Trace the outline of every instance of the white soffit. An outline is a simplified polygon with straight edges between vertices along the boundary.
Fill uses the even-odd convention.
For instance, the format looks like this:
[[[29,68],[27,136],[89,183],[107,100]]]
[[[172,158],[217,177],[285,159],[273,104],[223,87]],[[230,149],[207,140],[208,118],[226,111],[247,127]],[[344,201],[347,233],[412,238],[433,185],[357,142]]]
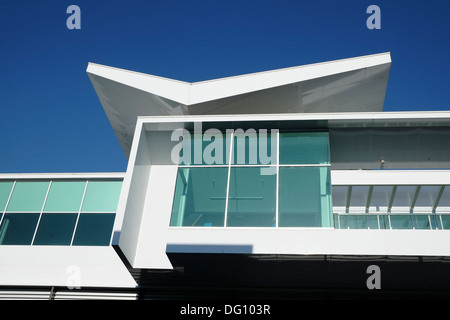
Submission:
[[[426,214],[437,213],[448,213],[450,208],[450,170],[331,170],[333,209],[333,213],[355,213],[359,214],[370,213],[378,213],[387,214],[388,212],[405,214],[414,213],[422,213]]]
[[[252,114],[330,112],[382,112],[391,63],[390,52],[372,55],[249,74],[212,80],[189,83],[92,63],[88,64],[87,73],[120,143],[126,155],[129,155],[137,117],[144,116],[223,114]]]

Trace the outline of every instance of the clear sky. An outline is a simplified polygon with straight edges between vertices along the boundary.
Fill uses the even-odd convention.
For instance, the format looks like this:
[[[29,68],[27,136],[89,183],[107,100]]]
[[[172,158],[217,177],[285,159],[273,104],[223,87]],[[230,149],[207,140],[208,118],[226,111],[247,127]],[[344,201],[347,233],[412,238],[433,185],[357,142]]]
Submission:
[[[384,111],[450,110],[450,0],[413,1],[393,0],[378,1],[372,0],[277,0],[267,1],[227,0],[189,1],[99,0],[0,0],[0,140],[1,146],[0,173],[53,172],[125,172],[127,161],[104,112],[86,73],[88,61],[146,73],[191,82],[391,51],[392,64]],[[69,30],[66,25],[68,5],[77,4],[81,11],[81,29]],[[381,29],[367,29],[366,22],[370,15],[365,12],[369,5],[378,5],[381,10]]]

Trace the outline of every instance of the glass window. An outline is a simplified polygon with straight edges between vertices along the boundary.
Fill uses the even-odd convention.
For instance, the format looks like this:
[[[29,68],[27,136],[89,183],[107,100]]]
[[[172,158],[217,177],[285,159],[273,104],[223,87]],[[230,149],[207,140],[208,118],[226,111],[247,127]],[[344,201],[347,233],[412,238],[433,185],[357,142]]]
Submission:
[[[109,246],[111,237],[114,223],[115,215],[114,213],[82,213],[79,218],[73,242],[73,245],[86,246]]]
[[[333,186],[332,189],[332,193],[333,205],[334,207],[338,207],[345,208],[347,204],[347,196],[349,187],[347,186]]]
[[[180,153],[180,165],[223,165],[228,163],[230,143],[230,135],[223,133],[216,129],[217,130],[207,130],[203,133],[186,133],[183,137]]]
[[[275,217],[276,209],[276,174],[264,174],[263,167],[231,167],[227,219],[227,226],[252,227],[275,227],[276,223]]]
[[[390,215],[391,225],[392,229],[412,229],[413,227],[411,215],[407,214],[400,214],[396,215]]]
[[[331,193],[330,174],[329,167],[279,167],[279,218],[278,225],[281,227],[332,227]]]
[[[375,215],[356,215],[351,214],[353,215],[341,215],[340,218],[340,228],[343,229],[378,229],[378,223],[377,216]]]
[[[180,150],[180,166],[178,170],[170,226],[222,226],[235,227],[277,227],[276,211],[278,198],[279,215],[278,226],[309,227],[332,227],[333,223],[331,196],[331,188],[329,164],[329,145],[327,132],[294,132],[280,133],[280,145],[278,145],[278,130],[234,129],[232,142],[231,132],[226,134],[217,130],[208,135],[209,129],[201,134],[185,132]],[[283,173],[280,177],[278,188],[277,170]],[[210,164],[227,166],[208,167]],[[277,159],[278,153],[281,160],[279,165]]]
[[[0,245],[30,245],[32,241],[36,227],[39,217],[40,213],[6,213],[0,226]]]
[[[409,212],[410,209],[416,194],[417,188],[416,186],[398,186],[396,189],[395,195],[392,206],[392,212],[399,213]]]
[[[86,183],[85,181],[54,181],[51,185],[47,198],[44,210],[44,212],[78,212],[80,208]]]
[[[364,213],[366,207],[367,201],[369,195],[370,187],[368,186],[352,186],[351,193],[350,206],[350,210],[352,209],[359,210],[358,214],[359,213],[360,213],[362,209]]]
[[[415,208],[420,207],[425,207],[427,211],[428,210],[432,210],[434,205],[436,202],[437,197],[441,188],[441,186],[420,186],[420,191],[416,200],[415,204]]]
[[[197,167],[195,168],[179,168],[177,177],[174,201],[172,211],[171,226],[224,226],[224,221],[226,194],[228,171],[228,167]]]
[[[441,217],[443,228],[444,229],[449,230],[450,228],[450,215],[448,214],[442,214]]]
[[[234,134],[233,145],[232,164],[237,165],[256,164],[269,165],[276,164],[277,158],[277,139],[276,134],[272,134],[270,131],[263,133],[254,129],[242,130],[244,129],[237,129]]]
[[[43,213],[41,218],[39,224],[35,239],[33,243],[35,245],[70,245],[77,218],[78,213]]]
[[[329,140],[327,132],[286,132],[280,133],[279,144],[279,158],[280,164],[330,164],[329,155]]]
[[[393,186],[374,186],[372,190],[372,194],[371,199],[369,206],[369,211],[372,212],[387,212],[393,189]]]
[[[14,183],[12,182],[0,182],[0,216],[1,218],[1,213],[3,213],[10,195],[12,187]]]
[[[415,229],[441,229],[440,222],[437,215],[431,214],[433,215],[419,214],[413,214],[411,217],[413,218],[414,226]]]
[[[378,214],[379,228],[382,229],[390,229],[391,227],[389,219],[389,215],[385,214],[380,214],[379,216]]]
[[[89,181],[87,186],[86,193],[84,199],[82,208],[82,212],[115,212],[117,209],[118,202],[121,190],[122,181]]]
[[[21,212],[40,212],[44,203],[45,197],[47,193],[49,182],[31,181],[18,181],[15,185],[7,210],[8,212],[12,211]]]

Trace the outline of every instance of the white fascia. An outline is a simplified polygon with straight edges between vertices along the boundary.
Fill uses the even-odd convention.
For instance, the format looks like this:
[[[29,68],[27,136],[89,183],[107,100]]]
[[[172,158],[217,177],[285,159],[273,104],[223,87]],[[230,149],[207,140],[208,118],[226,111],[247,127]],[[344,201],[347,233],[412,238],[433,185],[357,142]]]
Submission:
[[[293,113],[271,114],[255,114],[211,115],[190,115],[168,116],[142,116],[138,117],[138,123],[146,125],[156,124],[162,129],[168,128],[162,124],[172,124],[202,122],[231,122],[235,121],[244,122],[269,121],[297,121],[322,120],[329,121],[330,125],[335,122],[342,123],[348,122],[350,124],[360,121],[366,123],[373,121],[385,121],[385,125],[395,124],[397,120],[406,123],[412,123],[415,125],[422,123],[435,122],[445,124],[450,124],[450,111],[404,111],[400,112],[347,112],[325,113]]]
[[[416,186],[433,185],[448,185],[450,182],[450,170],[331,170],[331,177],[332,185],[336,186],[340,185],[347,186],[369,185],[374,186],[378,185],[383,186],[393,185],[397,186],[406,185]]]
[[[306,65],[269,71],[255,73],[212,80],[190,83],[151,75],[93,63],[88,63],[87,73],[102,77],[185,105],[191,105],[214,100],[285,85],[365,68],[391,63],[390,52],[377,54]]]
[[[125,173],[117,172],[103,172],[81,173],[76,172],[74,173],[0,173],[0,180],[27,180],[42,179],[46,180],[69,179],[116,179],[120,180],[124,178]]]

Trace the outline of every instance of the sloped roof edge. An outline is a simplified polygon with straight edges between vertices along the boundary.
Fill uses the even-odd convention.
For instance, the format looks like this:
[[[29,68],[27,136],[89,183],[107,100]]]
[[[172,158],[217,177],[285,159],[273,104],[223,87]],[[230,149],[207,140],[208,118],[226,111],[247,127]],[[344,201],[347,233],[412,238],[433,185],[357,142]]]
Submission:
[[[332,75],[355,70],[391,63],[390,52],[337,60],[280,69],[247,74],[223,78],[190,83],[118,68],[88,62],[87,73],[99,76],[176,102],[185,105],[191,105],[266,89]]]

